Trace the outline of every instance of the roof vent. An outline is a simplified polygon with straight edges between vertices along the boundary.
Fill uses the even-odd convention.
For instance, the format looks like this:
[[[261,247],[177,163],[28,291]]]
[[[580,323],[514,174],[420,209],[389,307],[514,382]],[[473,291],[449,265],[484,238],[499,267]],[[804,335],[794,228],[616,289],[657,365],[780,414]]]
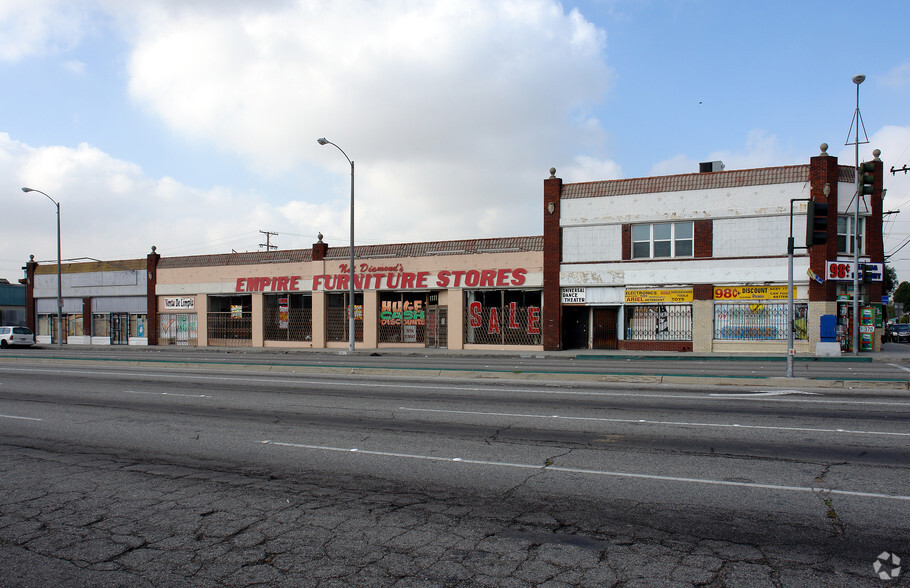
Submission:
[[[725,167],[722,161],[713,161],[711,162],[703,162],[699,164],[699,173],[715,172],[719,171],[723,171]]]

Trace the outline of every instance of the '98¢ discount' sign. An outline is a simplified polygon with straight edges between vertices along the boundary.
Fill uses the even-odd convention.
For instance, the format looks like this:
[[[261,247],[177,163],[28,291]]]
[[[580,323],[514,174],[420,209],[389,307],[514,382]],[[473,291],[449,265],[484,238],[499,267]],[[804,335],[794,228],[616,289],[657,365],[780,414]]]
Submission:
[[[827,264],[826,280],[854,280],[854,264],[850,262],[828,261]]]

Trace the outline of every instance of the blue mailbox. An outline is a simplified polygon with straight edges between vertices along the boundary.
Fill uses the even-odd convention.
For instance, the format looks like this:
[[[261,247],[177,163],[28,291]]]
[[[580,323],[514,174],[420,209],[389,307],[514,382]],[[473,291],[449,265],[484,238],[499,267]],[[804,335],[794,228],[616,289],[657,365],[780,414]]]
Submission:
[[[820,338],[821,342],[836,342],[837,332],[836,315],[822,315],[820,318]]]

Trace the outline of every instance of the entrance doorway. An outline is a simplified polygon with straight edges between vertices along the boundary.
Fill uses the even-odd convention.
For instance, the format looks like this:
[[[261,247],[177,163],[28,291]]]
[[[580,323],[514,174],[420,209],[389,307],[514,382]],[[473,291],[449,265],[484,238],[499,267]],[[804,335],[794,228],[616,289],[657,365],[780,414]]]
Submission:
[[[618,349],[617,322],[617,309],[613,308],[593,308],[593,329],[592,348],[597,349]]]
[[[128,313],[111,313],[111,332],[110,336],[112,345],[128,345],[129,341],[129,335],[130,317]]]
[[[581,307],[563,306],[562,329],[563,348],[568,349],[586,349],[588,346],[588,320],[589,312],[587,307]]]
[[[447,307],[431,306],[426,310],[426,346],[430,348],[447,348]]]

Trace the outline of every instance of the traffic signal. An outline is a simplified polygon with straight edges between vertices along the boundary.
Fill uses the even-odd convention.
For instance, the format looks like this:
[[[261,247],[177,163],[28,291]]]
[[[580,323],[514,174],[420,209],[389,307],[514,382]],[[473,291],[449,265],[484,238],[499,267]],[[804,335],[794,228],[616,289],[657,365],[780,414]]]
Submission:
[[[809,200],[807,208],[806,243],[806,247],[810,247],[817,244],[825,244],[827,239],[828,227],[828,204]]]
[[[873,162],[865,162],[860,164],[859,168],[860,178],[860,188],[859,193],[863,195],[870,195],[873,193],[875,176],[874,175],[875,167]]]

